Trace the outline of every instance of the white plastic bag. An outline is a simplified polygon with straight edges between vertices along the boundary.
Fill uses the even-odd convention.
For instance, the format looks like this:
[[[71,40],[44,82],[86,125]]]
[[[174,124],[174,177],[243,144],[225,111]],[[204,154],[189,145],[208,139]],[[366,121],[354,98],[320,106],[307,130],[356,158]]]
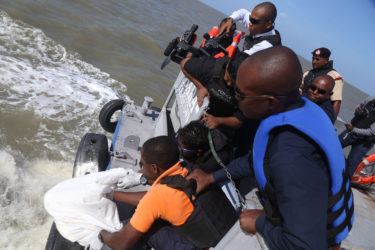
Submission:
[[[63,237],[73,242],[77,242],[83,246],[90,246],[90,249],[101,249],[102,243],[98,237],[99,232],[104,229],[110,232],[119,231],[123,226],[119,219],[117,208],[114,202],[106,198],[106,193],[108,193],[114,188],[118,182],[122,183],[131,182],[135,183],[137,178],[139,183],[140,174],[136,173],[135,171],[121,168],[117,168],[106,171],[91,174],[66,180],[56,185],[47,192],[44,197],[44,205],[46,210],[54,219],[57,229]]]

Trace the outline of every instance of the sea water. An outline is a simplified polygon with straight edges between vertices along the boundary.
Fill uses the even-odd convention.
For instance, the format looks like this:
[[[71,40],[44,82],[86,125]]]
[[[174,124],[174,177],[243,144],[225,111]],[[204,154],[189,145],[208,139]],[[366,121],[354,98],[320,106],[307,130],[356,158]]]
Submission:
[[[103,133],[111,140],[111,135],[105,133],[97,121],[101,107],[110,100],[120,98],[131,99],[140,105],[144,96],[151,96],[155,101],[154,106],[161,106],[179,70],[178,65],[172,62],[162,71],[160,65],[164,59],[163,50],[171,39],[180,35],[194,23],[199,25],[198,42],[202,41],[202,34],[218,23],[225,15],[195,0],[181,1],[113,1],[109,0],[73,1],[41,0],[37,1],[19,0],[0,1],[0,249],[44,249],[45,244],[52,221],[43,208],[43,195],[51,187],[64,179],[71,177],[75,153],[81,138],[86,132]],[[340,115],[345,120],[349,120],[356,104],[364,97],[364,93],[347,84],[344,89],[344,99]],[[305,69],[309,68],[311,63],[301,58]]]

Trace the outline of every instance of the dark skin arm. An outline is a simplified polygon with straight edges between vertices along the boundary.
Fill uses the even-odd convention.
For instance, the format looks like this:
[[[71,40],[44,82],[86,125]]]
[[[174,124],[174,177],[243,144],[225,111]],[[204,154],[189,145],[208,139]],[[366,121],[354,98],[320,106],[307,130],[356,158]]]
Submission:
[[[196,168],[198,169],[193,170],[186,178],[189,182],[190,179],[195,179],[197,183],[196,195],[197,194],[198,194],[203,190],[209,185],[215,182],[215,178],[214,180],[213,174],[208,174],[203,171],[203,170]],[[195,197],[192,198],[195,199]]]
[[[336,119],[338,115],[340,110],[341,105],[341,101],[339,100],[335,101],[332,102],[334,103],[332,103],[335,115]]]
[[[250,210],[243,210],[240,216],[239,220],[241,229],[245,231],[251,235],[252,237],[256,232],[256,221],[260,215],[261,215],[265,213],[264,210],[254,209]]]
[[[219,29],[218,33],[221,34],[224,32],[226,32],[226,33],[229,37],[231,26],[232,28],[233,20],[234,19],[230,18],[228,20],[219,27]]]
[[[114,200],[120,202],[128,204],[136,207],[140,201],[146,193],[145,191],[143,192],[123,192],[115,191],[113,196]]]
[[[121,231],[113,233],[103,230],[100,233],[101,236],[104,243],[108,245],[111,249],[116,250],[121,250],[130,249],[138,240],[143,234],[144,233],[140,232],[133,227],[129,222]]]
[[[238,128],[242,126],[244,124],[238,118],[233,116],[231,117],[216,117],[205,113],[205,117],[202,120],[203,123],[209,126],[210,129],[213,129],[218,127],[221,126],[232,128]]]
[[[203,84],[187,72],[184,67],[185,63],[191,58],[186,58],[182,60],[180,64],[181,68],[181,69],[184,74],[197,88],[197,96],[198,106],[200,107],[202,106],[204,97],[207,96],[209,97],[209,93],[207,89],[207,88],[204,87]]]

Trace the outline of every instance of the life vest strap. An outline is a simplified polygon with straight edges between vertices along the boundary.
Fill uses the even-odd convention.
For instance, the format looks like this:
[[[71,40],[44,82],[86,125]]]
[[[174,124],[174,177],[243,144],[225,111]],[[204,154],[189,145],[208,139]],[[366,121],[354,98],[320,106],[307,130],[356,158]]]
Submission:
[[[340,233],[347,227],[348,227],[348,231],[350,231],[352,227],[351,219],[354,211],[354,202],[349,210],[345,205],[345,209],[349,216],[346,216],[346,217],[341,224],[328,230],[327,231],[327,240],[330,246],[335,245],[337,244],[336,240],[336,236]]]

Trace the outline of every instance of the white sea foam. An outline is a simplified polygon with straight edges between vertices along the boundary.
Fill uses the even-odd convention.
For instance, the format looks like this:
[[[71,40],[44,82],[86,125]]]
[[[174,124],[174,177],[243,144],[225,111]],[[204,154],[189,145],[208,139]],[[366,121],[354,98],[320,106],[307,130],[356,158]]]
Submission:
[[[27,150],[35,146],[39,147],[39,152],[33,152],[34,156],[39,153],[44,158],[54,153],[58,159],[73,156],[80,138],[87,132],[103,133],[99,126],[97,118],[101,107],[110,100],[121,98],[131,100],[125,95],[126,86],[110,77],[110,75],[81,60],[78,54],[67,50],[61,45],[48,37],[40,30],[22,22],[11,18],[4,11],[0,11],[0,103],[3,120],[11,115],[17,125],[13,128],[7,124],[7,132],[1,140],[7,144],[17,141],[23,144],[21,150]],[[26,136],[23,128],[14,131],[17,127],[22,125],[30,130]],[[4,132],[0,126],[0,133]]]
[[[79,141],[82,135],[87,132],[99,132],[99,127],[97,117],[102,106],[111,99],[124,98],[130,100],[125,94],[126,90],[125,85],[111,78],[108,74],[81,60],[79,55],[66,49],[48,37],[40,30],[11,18],[4,12],[0,10],[0,104],[1,110],[0,135],[0,249],[44,249],[47,237],[52,221],[43,208],[43,195],[52,186],[62,180],[71,177],[75,152]]]
[[[0,12],[0,85],[7,95],[7,99],[0,99],[0,103],[22,107],[35,110],[37,115],[59,121],[64,121],[83,116],[89,116],[96,112],[107,100],[118,98],[126,92],[126,86],[113,79],[106,73],[81,60],[76,53],[69,52],[62,46],[46,36],[42,31],[19,21],[12,20],[5,12]]]
[[[24,166],[17,166],[15,159],[6,149],[0,152],[0,167],[1,165],[0,177],[0,249],[43,249],[45,244],[45,240],[40,240],[41,238],[46,239],[48,235],[52,220],[44,210],[43,203],[43,197],[45,192],[54,185],[63,180],[71,177],[73,163],[69,162],[41,160],[35,160]]]

